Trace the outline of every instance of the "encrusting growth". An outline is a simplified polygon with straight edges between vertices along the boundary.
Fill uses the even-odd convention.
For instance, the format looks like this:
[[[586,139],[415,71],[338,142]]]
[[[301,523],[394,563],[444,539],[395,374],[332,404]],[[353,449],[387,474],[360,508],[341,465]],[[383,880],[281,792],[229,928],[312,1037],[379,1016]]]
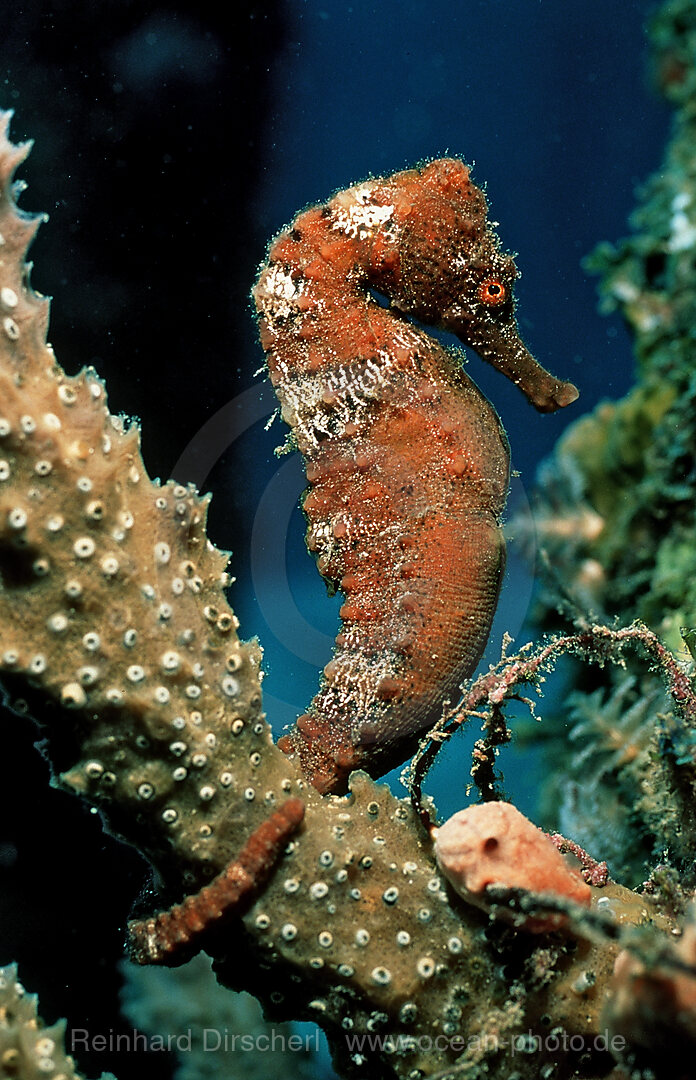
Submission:
[[[47,1027],[37,1013],[37,997],[33,994],[27,994],[24,987],[18,980],[16,964],[0,967],[0,1079],[5,1080],[82,1080],[82,1075],[75,1070],[73,1059],[65,1052],[65,1019]],[[111,1075],[103,1074],[102,1080],[115,1080]]]
[[[233,839],[214,827],[221,798],[233,785],[227,740],[239,738],[251,754],[264,746],[266,730],[258,727],[260,699],[258,646],[239,643],[236,620],[225,598],[227,556],[214,549],[204,534],[208,500],[178,483],[152,484],[145,471],[139,449],[139,430],[108,413],[103,385],[90,368],[72,379],[62,371],[45,339],[49,302],[35,294],[27,282],[24,256],[39,221],[18,211],[12,200],[11,177],[29,147],[12,147],[5,139],[6,113],[0,139],[0,344],[0,618],[3,627],[0,666],[11,688],[13,677],[35,682],[55,705],[88,718],[80,760],[62,779],[71,788],[109,802],[155,810],[161,833],[143,839],[144,849],[161,859],[183,858],[193,866],[208,864],[219,844],[229,858]],[[182,803],[197,813],[196,840],[182,843]],[[114,745],[113,728],[126,723],[131,734]],[[211,727],[211,717],[227,714],[223,733]]]
[[[461,359],[403,316],[448,329],[514,381],[537,408],[548,413],[574,401],[578,390],[541,369],[521,341],[514,313],[513,286],[518,273],[487,219],[485,197],[460,161],[446,159],[388,177],[364,182],[303,213],[272,244],[254,293],[270,377],[295,443],[304,456],[310,488],[304,499],[308,546],[330,588],[346,594],[335,651],[310,708],[278,745],[299,757],[303,770],[319,792],[344,791],[350,771],[359,766],[378,776],[405,759],[420,733],[438,718],[443,703],[474,670],[487,641],[504,567],[505,549],[500,523],[510,479],[507,440],[494,408],[462,370]],[[392,301],[387,309],[372,296],[375,290]]]

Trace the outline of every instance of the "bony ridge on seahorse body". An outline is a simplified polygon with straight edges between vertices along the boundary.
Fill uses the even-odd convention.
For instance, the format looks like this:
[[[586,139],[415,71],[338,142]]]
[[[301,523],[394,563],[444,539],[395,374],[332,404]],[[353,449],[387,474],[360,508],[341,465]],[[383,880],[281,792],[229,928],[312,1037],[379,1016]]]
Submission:
[[[302,213],[274,240],[254,291],[270,377],[295,442],[305,459],[309,488],[304,497],[308,546],[331,590],[345,594],[335,650],[308,711],[278,743],[287,753],[297,754],[307,777],[320,792],[343,792],[349,772],[358,766],[377,776],[404,760],[421,732],[437,718],[443,702],[475,668],[488,637],[504,567],[505,549],[500,523],[510,479],[507,438],[494,408],[462,370],[461,360],[407,318],[449,330],[516,383],[538,411],[551,412],[577,399],[575,386],[558,380],[538,365],[521,341],[514,313],[513,285],[518,274],[513,259],[504,253],[488,220],[486,200],[461,161],[443,158],[420,168],[361,183]],[[389,308],[375,294],[389,298]]]

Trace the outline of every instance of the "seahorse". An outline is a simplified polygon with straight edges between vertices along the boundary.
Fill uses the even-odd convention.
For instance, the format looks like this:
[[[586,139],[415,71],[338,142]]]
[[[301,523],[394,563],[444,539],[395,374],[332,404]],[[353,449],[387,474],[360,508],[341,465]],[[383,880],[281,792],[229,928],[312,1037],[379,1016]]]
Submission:
[[[306,776],[320,792],[343,792],[350,771],[360,766],[376,777],[405,759],[421,733],[439,717],[443,703],[473,671],[486,645],[506,560],[501,521],[509,483],[509,447],[497,411],[462,370],[462,356],[440,345],[418,322],[449,330],[516,383],[536,409],[549,413],[577,399],[577,388],[555,378],[537,363],[522,342],[514,314],[513,284],[519,273],[487,219],[487,201],[461,161],[442,158],[419,168],[360,183],[305,211],[273,241],[253,293],[269,374],[294,443],[304,456],[309,486],[304,497],[308,545],[330,590],[345,595],[333,657],[325,667],[318,694],[279,747],[298,758]]]

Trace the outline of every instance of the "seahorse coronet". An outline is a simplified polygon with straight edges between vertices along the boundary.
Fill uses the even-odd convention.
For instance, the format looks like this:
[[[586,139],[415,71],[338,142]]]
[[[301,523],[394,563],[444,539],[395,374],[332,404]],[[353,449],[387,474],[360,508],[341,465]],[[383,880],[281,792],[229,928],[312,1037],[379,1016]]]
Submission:
[[[439,717],[443,703],[473,671],[487,642],[504,568],[505,548],[500,525],[509,483],[509,448],[498,413],[462,369],[460,354],[444,348],[412,319],[449,330],[514,381],[540,411],[552,411],[574,400],[578,391],[541,369],[523,344],[515,321],[513,287],[519,272],[488,221],[486,199],[461,161],[441,158],[419,168],[361,182],[304,211],[273,241],[253,293],[270,377],[295,444],[304,457],[309,485],[302,504],[308,522],[307,543],[327,584],[345,595],[335,650],[310,707],[278,745],[299,757],[304,773],[320,792],[344,792],[350,770],[360,767],[377,776],[404,760],[422,732]]]

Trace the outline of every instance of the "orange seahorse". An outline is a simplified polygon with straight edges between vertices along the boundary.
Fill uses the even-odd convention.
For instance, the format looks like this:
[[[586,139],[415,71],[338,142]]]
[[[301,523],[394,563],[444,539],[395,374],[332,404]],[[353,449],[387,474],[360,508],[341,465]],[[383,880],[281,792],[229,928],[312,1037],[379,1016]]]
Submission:
[[[541,369],[521,341],[514,314],[513,285],[518,274],[513,259],[504,253],[488,220],[486,199],[460,160],[442,159],[420,168],[361,183],[300,214],[272,243],[254,292],[270,377],[295,442],[305,459],[309,488],[304,497],[308,544],[331,591],[339,589],[345,596],[335,650],[308,711],[278,743],[285,752],[298,755],[305,774],[320,792],[343,792],[349,772],[358,766],[377,776],[404,760],[419,734],[438,717],[443,702],[475,668],[488,637],[504,567],[505,549],[500,523],[510,479],[507,438],[494,408],[462,370],[460,356],[444,348],[406,316],[449,330],[517,384],[537,410],[549,412],[575,401],[578,390]]]

